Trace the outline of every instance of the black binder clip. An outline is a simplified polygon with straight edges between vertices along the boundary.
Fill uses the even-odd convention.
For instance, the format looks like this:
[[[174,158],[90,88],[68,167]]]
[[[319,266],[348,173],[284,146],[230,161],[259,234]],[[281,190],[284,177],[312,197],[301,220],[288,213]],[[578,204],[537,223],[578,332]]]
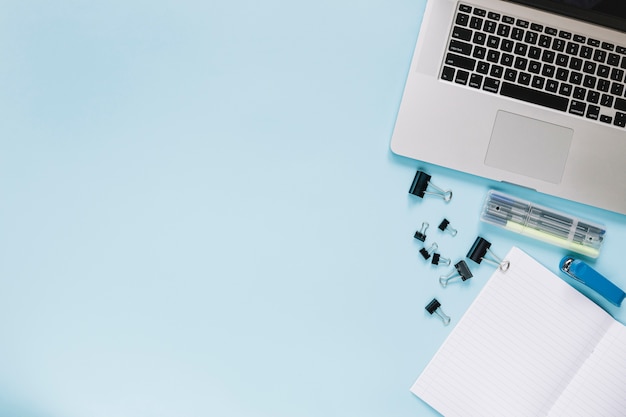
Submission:
[[[431,256],[438,248],[438,247],[437,243],[433,243],[429,248],[422,247],[424,248],[420,249],[420,254],[425,258],[423,259],[428,260]]]
[[[441,277],[439,279],[440,284],[445,288],[450,280],[456,279],[460,278],[463,282],[473,277],[473,275],[465,261],[461,260],[455,264],[455,270],[449,274]]]
[[[447,258],[442,257],[440,253],[435,253],[432,255],[432,259],[431,263],[434,265],[443,265],[448,266],[451,264],[451,260]]]
[[[466,256],[473,261],[479,264],[484,260],[497,266],[503,272],[509,269],[510,263],[508,260],[502,260],[495,255],[490,250],[491,243],[479,236],[478,236]],[[485,256],[489,253],[494,259],[487,259]]]
[[[423,198],[425,194],[440,196],[443,200],[447,202],[451,200],[452,196],[452,191],[448,190],[444,190],[436,186],[430,181],[431,175],[426,174],[422,171],[418,170],[416,174],[410,189],[409,193],[421,198]],[[436,191],[427,191],[429,184]]]
[[[423,242],[426,240],[426,230],[428,229],[429,225],[429,223],[425,222],[423,222],[420,230],[415,232],[414,237],[414,238],[419,240]]]
[[[435,314],[439,316],[443,322],[444,325],[448,325],[451,321],[450,317],[445,314],[441,308],[441,305],[439,301],[435,298],[433,298],[433,299],[425,308],[428,312],[431,315]]]
[[[438,227],[441,231],[448,231],[452,236],[456,236],[456,235],[458,231],[455,229],[449,226],[449,221],[445,218],[444,218]]]

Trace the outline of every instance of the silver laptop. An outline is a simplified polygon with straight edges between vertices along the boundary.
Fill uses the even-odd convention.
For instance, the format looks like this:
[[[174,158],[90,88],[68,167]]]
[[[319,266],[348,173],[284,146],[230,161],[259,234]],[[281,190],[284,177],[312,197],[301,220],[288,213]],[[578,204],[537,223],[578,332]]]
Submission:
[[[397,154],[499,181],[515,184],[549,194],[624,214],[626,207],[626,0],[428,0],[391,143],[391,150]]]

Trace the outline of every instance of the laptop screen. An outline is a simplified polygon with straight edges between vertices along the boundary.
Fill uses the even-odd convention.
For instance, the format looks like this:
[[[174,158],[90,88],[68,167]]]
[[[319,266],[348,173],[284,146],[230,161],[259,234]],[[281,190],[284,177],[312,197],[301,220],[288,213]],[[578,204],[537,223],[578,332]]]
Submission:
[[[510,1],[548,10],[553,12],[615,29],[626,32],[626,0],[508,0]]]

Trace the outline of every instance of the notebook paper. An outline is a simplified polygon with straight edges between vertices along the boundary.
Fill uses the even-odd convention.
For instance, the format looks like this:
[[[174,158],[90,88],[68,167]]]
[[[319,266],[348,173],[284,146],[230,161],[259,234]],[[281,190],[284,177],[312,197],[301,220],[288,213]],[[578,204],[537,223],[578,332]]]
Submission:
[[[626,328],[594,303],[515,246],[505,258],[510,261],[510,268],[505,272],[497,270],[410,390],[444,416],[566,416],[570,417],[595,415],[626,416]]]

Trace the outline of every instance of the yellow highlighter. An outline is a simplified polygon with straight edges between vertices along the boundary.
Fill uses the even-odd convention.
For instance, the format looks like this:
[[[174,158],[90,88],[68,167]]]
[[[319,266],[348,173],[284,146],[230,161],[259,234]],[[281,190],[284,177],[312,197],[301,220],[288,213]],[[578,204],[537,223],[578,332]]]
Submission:
[[[604,226],[598,223],[589,221],[518,198],[492,189],[487,195],[481,216],[481,220],[487,223],[561,247],[592,258],[598,258],[606,231]]]

